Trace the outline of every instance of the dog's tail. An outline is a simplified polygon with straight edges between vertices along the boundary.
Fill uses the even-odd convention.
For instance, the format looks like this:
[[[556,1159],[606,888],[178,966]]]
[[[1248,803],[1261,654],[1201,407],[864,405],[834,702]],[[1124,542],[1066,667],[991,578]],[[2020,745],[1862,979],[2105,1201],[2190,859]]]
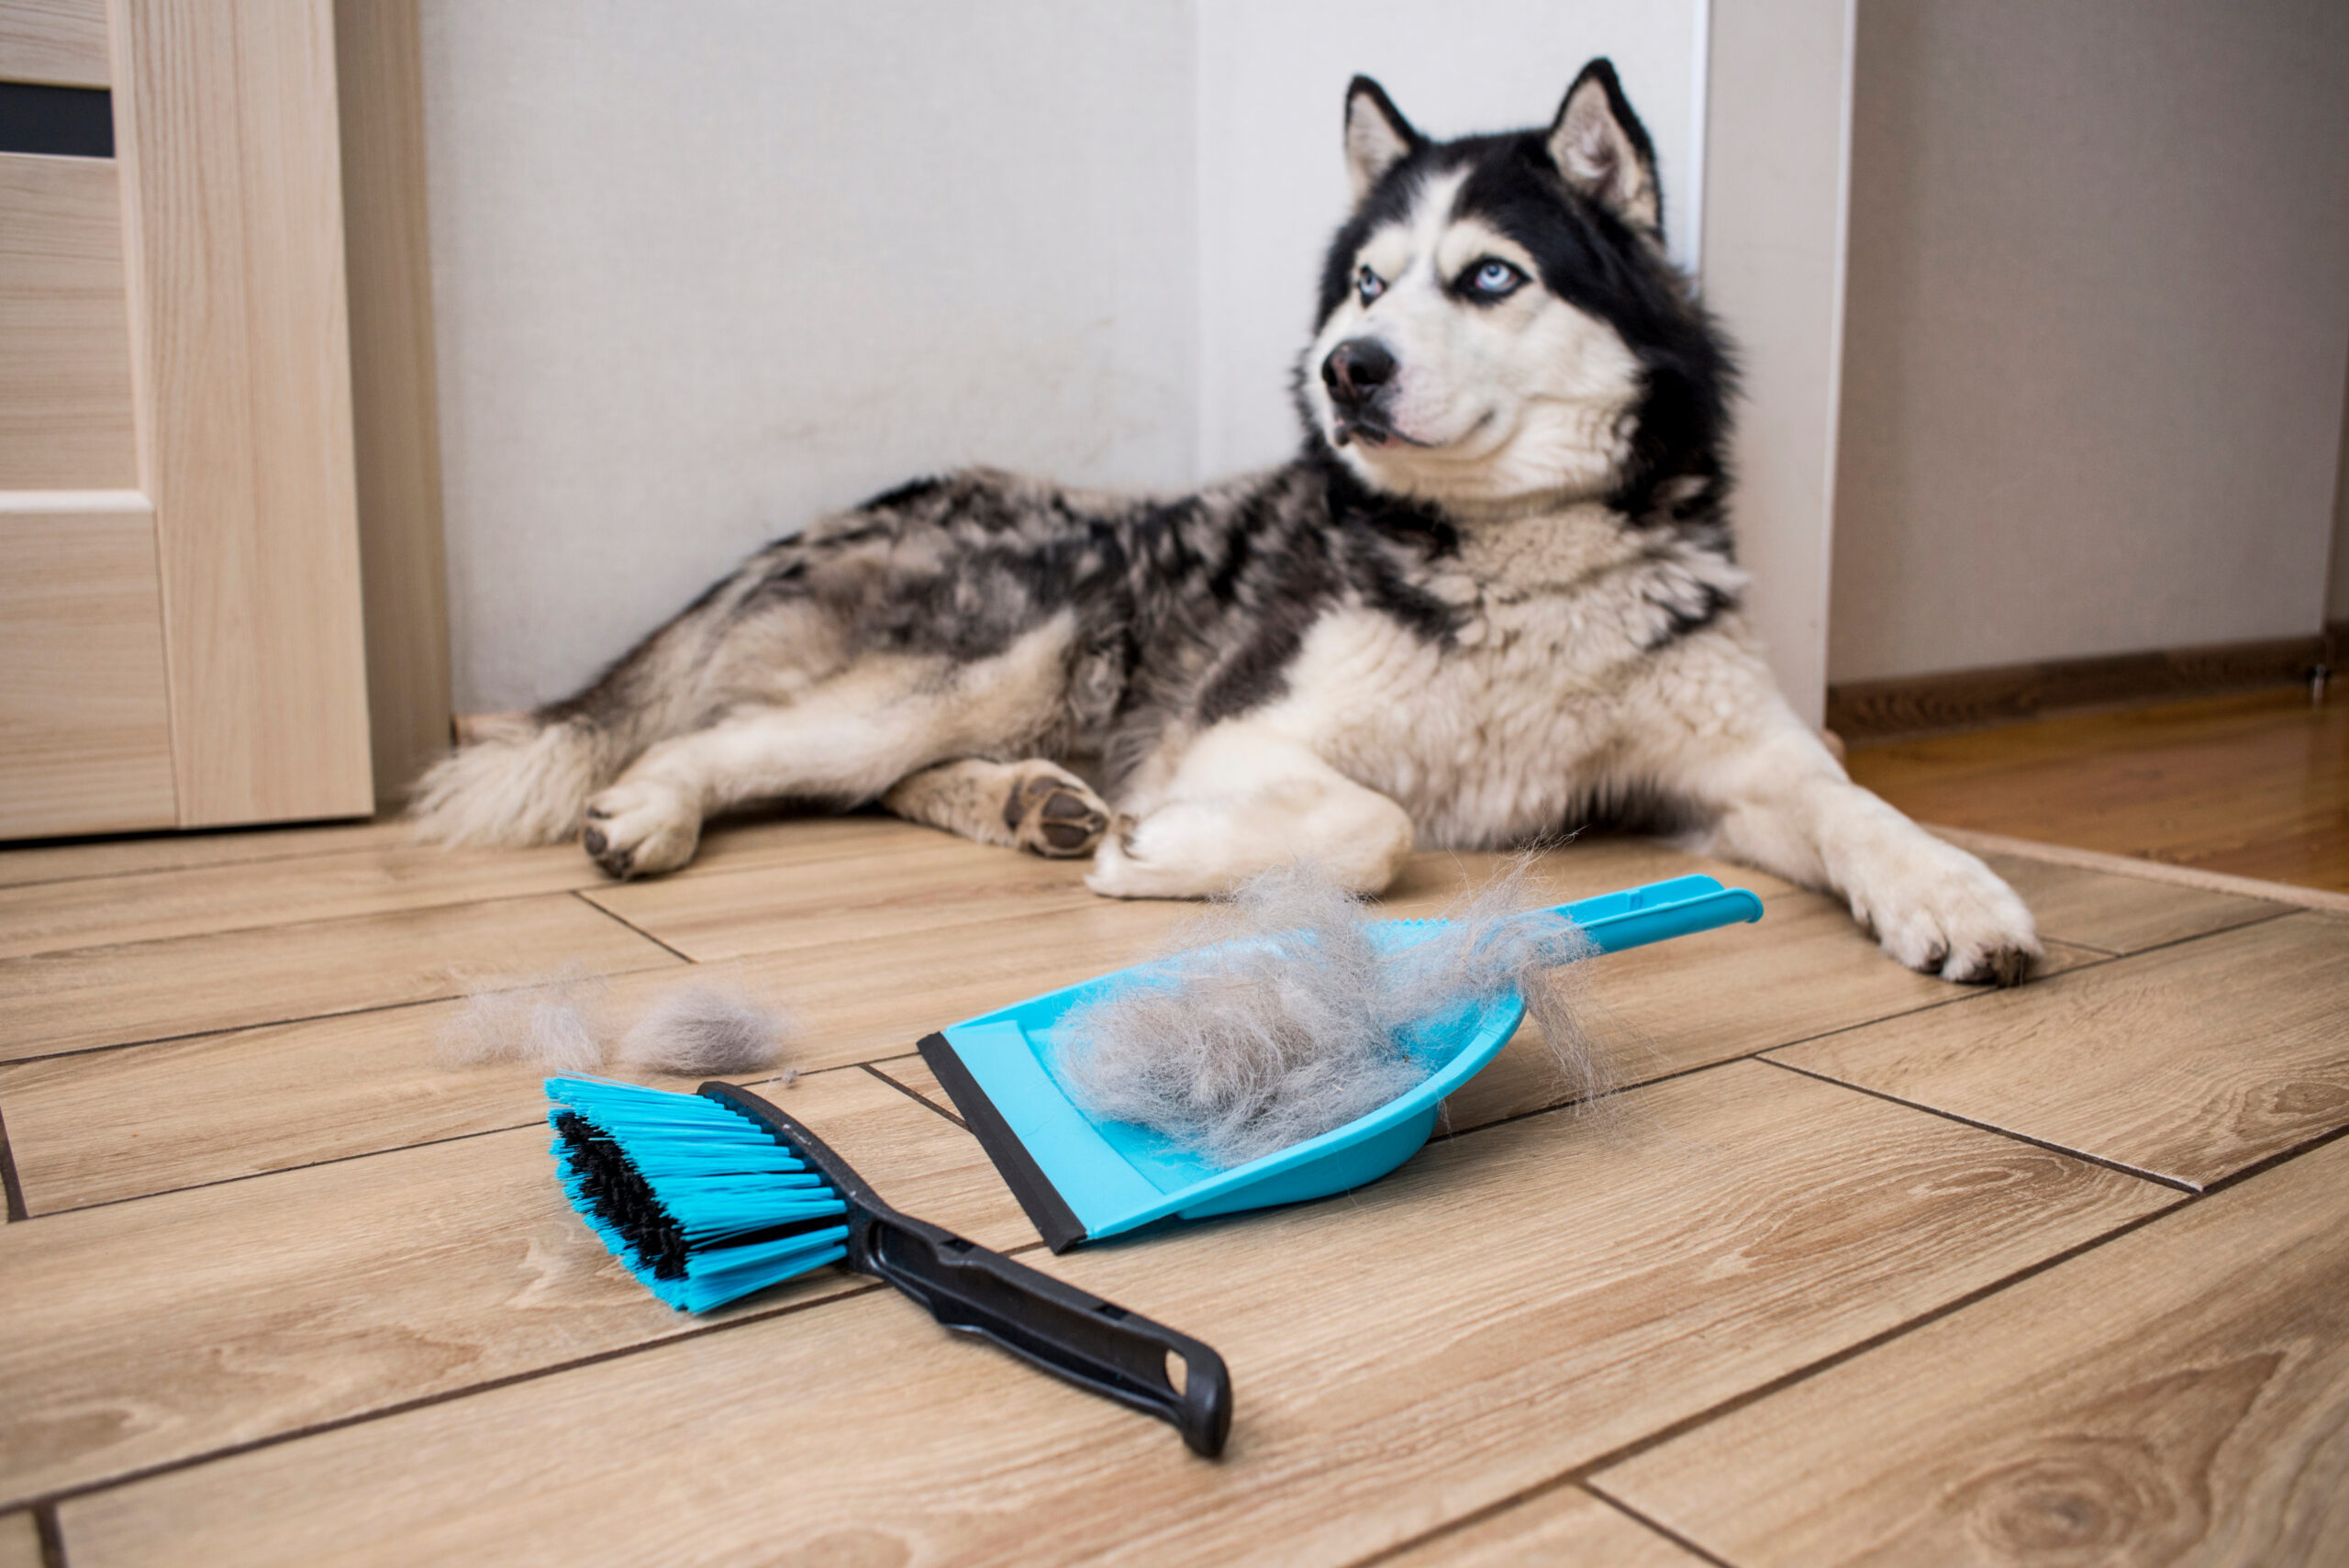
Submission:
[[[612,739],[584,716],[555,717],[545,711],[490,721],[473,737],[423,774],[411,794],[408,810],[416,839],[453,847],[516,847],[562,841],[578,833],[588,799],[615,775],[627,758]]]

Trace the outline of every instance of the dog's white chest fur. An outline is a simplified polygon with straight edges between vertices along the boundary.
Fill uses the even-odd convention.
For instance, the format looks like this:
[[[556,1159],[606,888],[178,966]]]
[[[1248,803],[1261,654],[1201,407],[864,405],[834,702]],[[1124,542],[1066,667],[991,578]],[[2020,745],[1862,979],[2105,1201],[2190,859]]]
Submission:
[[[1260,719],[1306,745],[1354,781],[1398,801],[1411,816],[1424,844],[1464,847],[1505,842],[1557,828],[1573,808],[1612,786],[1610,753],[1656,678],[1653,651],[1680,621],[1698,618],[1743,586],[1742,573],[1718,556],[1623,527],[1619,516],[1595,504],[1544,516],[1478,526],[1465,534],[1460,554],[1436,563],[1419,582],[1460,617],[1450,643],[1432,641],[1375,609],[1341,606],[1317,620],[1288,672],[1288,695]]]

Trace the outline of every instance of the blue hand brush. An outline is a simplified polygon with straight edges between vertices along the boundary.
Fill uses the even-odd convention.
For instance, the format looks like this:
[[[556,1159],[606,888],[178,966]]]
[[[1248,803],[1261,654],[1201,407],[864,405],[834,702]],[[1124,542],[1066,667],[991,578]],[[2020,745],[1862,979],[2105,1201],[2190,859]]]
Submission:
[[[984,1338],[1070,1383],[1175,1425],[1191,1450],[1212,1458],[1222,1449],[1232,1412],[1228,1370],[1214,1349],[885,1205],[840,1157],[795,1120],[761,1097],[720,1081],[686,1095],[595,1078],[559,1076],[546,1081],[555,1157],[566,1195],[591,1229],[660,1299],[686,1311],[704,1312],[829,1263],[891,1283],[949,1329]]]

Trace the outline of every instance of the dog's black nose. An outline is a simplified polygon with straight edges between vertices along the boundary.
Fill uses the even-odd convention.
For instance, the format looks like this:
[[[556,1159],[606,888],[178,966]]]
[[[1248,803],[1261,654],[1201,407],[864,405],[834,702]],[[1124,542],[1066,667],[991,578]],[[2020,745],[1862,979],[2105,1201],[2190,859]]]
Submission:
[[[1340,343],[1325,360],[1320,373],[1332,400],[1350,408],[1366,402],[1392,379],[1397,365],[1391,352],[1375,339],[1356,339]]]

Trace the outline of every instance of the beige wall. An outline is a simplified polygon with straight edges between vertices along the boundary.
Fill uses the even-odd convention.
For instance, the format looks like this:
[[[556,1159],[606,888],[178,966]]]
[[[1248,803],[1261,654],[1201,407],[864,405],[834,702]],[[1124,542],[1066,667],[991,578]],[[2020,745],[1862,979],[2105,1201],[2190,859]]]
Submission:
[[[1861,0],[1858,28],[1848,296],[1830,638],[1830,678],[1850,680],[2314,632],[2323,614],[2349,334],[2349,6],[2319,0]]]

